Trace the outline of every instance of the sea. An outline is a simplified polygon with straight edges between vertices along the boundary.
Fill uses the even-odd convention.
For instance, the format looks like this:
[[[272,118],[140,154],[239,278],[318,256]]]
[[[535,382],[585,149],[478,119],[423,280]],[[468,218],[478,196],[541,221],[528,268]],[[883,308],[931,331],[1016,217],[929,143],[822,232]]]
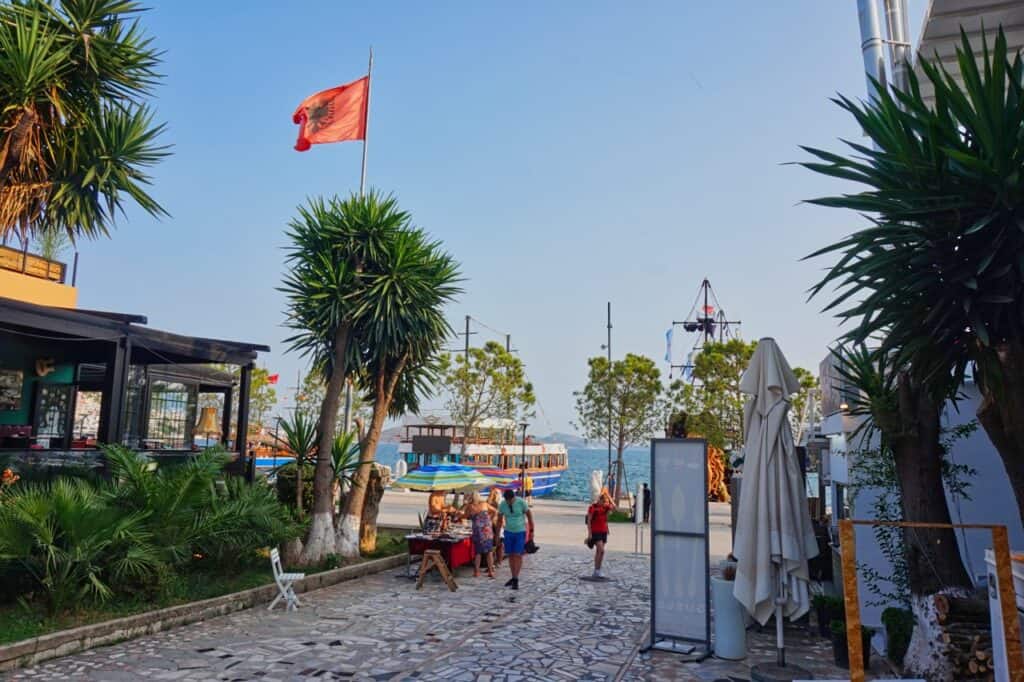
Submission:
[[[607,471],[608,453],[607,449],[568,448],[569,467],[563,474],[557,488],[547,498],[581,501],[589,501],[589,484],[591,472],[595,470]],[[626,473],[626,482],[630,491],[635,491],[638,483],[650,483],[649,448],[626,449],[623,454]],[[380,463],[393,468],[398,459],[397,444],[387,443],[378,445],[377,459]]]

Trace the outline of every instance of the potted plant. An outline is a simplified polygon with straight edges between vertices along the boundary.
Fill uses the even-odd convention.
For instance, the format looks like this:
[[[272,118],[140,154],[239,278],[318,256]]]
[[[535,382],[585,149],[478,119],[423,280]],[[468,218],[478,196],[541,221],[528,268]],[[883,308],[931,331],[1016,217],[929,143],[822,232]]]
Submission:
[[[736,564],[731,562],[722,562],[721,577],[712,577],[711,582],[714,613],[714,630],[715,638],[714,651],[716,656],[723,659],[738,660],[746,657],[746,645],[745,610],[734,595]]]
[[[835,596],[820,594],[813,597],[812,604],[816,614],[819,635],[824,638],[831,637],[830,624],[833,620],[845,620],[844,604],[842,599]]]
[[[889,659],[899,667],[902,663],[910,642],[914,626],[914,617],[911,610],[893,607],[885,609],[882,613],[881,618],[886,634],[886,652]]]
[[[842,620],[832,620],[830,625],[833,647],[834,662],[836,666],[848,670],[850,666],[846,627],[846,622]],[[865,670],[870,667],[871,640],[875,631],[871,628],[862,625],[861,629],[863,662]]]

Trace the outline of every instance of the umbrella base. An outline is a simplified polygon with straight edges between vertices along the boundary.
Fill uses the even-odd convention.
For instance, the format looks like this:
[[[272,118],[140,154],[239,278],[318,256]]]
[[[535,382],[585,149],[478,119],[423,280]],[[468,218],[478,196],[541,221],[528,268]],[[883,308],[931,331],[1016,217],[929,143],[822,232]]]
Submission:
[[[751,667],[750,672],[752,682],[791,682],[795,680],[806,680],[813,679],[812,674],[807,670],[796,665],[788,664],[782,667],[776,663],[761,663]]]

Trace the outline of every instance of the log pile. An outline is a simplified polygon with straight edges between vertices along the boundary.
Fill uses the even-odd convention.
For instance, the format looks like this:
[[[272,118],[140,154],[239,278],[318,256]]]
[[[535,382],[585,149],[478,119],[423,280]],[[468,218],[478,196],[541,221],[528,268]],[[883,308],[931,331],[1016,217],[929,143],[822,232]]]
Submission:
[[[946,647],[956,680],[994,680],[991,627],[988,600],[977,597],[954,597],[946,595],[935,595],[934,600],[937,620],[942,630],[941,638]]]

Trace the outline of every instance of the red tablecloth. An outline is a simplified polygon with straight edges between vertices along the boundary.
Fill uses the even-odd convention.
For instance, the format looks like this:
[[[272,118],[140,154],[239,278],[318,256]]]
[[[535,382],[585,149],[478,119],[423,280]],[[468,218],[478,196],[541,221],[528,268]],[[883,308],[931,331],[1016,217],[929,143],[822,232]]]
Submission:
[[[415,538],[408,538],[409,555],[422,555],[427,549],[438,549],[450,570],[471,563],[475,555],[475,551],[471,539],[467,537],[460,540],[450,540]]]

